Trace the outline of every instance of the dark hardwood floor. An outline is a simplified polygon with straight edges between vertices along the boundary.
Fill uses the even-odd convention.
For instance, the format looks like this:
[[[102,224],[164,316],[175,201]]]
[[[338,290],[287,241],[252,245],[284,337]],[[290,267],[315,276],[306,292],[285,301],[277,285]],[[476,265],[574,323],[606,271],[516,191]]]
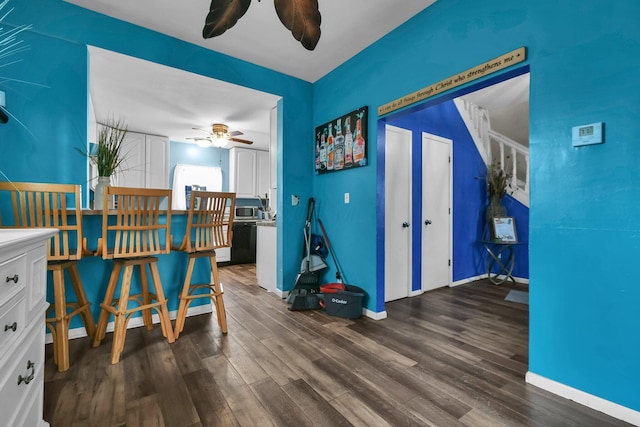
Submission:
[[[230,333],[223,337],[213,314],[187,318],[185,330],[174,344],[166,344],[157,325],[152,332],[142,328],[129,330],[120,364],[110,365],[111,332],[99,348],[91,349],[88,338],[73,340],[70,346],[71,368],[59,374],[52,361],[52,348],[47,346],[44,417],[54,427],[97,426],[293,426],[621,426],[627,424],[524,383],[527,368],[528,306],[503,300],[513,285],[495,286],[486,281],[435,291],[387,304],[388,318],[380,322],[369,319],[348,320],[327,315],[321,311],[289,311],[285,301],[257,287],[254,265],[221,267]]]

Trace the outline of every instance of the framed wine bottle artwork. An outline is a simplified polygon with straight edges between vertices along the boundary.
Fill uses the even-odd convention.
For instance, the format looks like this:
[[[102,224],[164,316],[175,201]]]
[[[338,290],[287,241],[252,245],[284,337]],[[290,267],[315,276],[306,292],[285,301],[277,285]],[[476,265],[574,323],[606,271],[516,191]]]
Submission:
[[[364,106],[315,128],[315,170],[317,174],[321,174],[367,166],[367,149],[368,137],[367,133],[368,113],[368,107]]]

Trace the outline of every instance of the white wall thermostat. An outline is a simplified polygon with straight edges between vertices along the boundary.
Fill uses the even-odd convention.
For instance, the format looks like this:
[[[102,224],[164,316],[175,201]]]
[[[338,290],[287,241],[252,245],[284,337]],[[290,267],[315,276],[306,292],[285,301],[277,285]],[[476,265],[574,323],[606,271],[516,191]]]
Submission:
[[[579,126],[572,127],[572,143],[573,147],[588,145],[599,144],[604,142],[603,133],[603,122]]]

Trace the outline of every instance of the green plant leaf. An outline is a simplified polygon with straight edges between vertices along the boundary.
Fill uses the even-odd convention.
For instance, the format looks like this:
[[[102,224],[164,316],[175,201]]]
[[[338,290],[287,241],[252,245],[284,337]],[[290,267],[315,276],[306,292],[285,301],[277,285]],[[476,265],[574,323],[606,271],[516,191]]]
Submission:
[[[97,151],[95,156],[90,156],[97,166],[99,176],[112,176],[120,166],[124,160],[124,153],[122,153],[122,143],[128,131],[126,125],[123,120],[110,118],[99,128],[97,139]]]

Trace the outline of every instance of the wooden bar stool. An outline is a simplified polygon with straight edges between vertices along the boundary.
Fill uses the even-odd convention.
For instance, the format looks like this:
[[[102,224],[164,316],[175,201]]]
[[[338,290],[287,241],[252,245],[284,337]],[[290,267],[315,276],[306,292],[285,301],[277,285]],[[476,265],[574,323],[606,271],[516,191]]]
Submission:
[[[232,223],[235,210],[236,193],[192,191],[191,196],[185,235],[181,245],[173,249],[188,253],[188,264],[184,284],[180,296],[180,303],[176,319],[174,336],[176,340],[183,329],[188,306],[194,299],[207,298],[211,299],[215,307],[219,325],[223,333],[227,334],[227,325],[223,297],[223,291],[218,274],[215,250],[219,248],[231,247],[232,235]],[[208,258],[210,263],[211,277],[212,283],[196,284],[191,283],[195,261],[200,258]],[[202,290],[207,290],[203,294]]]
[[[83,254],[87,255],[86,240],[83,236],[82,230],[81,189],[79,185],[65,184],[17,183],[1,182],[0,191],[7,191],[10,195],[13,212],[13,224],[2,223],[2,228],[55,228],[60,231],[50,239],[50,249],[48,255],[48,270],[52,271],[53,279],[54,302],[47,311],[46,324],[52,335],[54,347],[54,359],[59,371],[66,371],[69,367],[69,356],[68,333],[70,320],[76,315],[80,314],[88,336],[93,338],[95,331],[95,324],[78,270],[77,265]],[[66,301],[65,272],[67,272],[75,294],[76,302]]]
[[[118,363],[124,347],[127,324],[132,314],[141,311],[144,324],[150,331],[153,327],[151,309],[155,310],[159,316],[162,332],[169,343],[175,342],[167,306],[157,266],[158,258],[153,255],[170,253],[171,236],[170,232],[171,214],[170,209],[166,211],[166,217],[160,216],[165,213],[159,208],[164,198],[171,207],[171,190],[116,187],[105,187],[103,206],[109,206],[108,201],[114,196],[116,205],[115,214],[104,209],[102,217],[102,236],[98,242],[98,255],[113,260],[114,265],[108,284],[93,342],[94,347],[98,346],[105,336],[110,315],[114,316],[114,332],[112,348],[112,364]],[[139,268],[141,294],[131,295],[131,281],[135,267]],[[147,265],[150,269],[154,293],[150,291],[147,273]],[[121,272],[123,272],[119,295],[115,296]]]

